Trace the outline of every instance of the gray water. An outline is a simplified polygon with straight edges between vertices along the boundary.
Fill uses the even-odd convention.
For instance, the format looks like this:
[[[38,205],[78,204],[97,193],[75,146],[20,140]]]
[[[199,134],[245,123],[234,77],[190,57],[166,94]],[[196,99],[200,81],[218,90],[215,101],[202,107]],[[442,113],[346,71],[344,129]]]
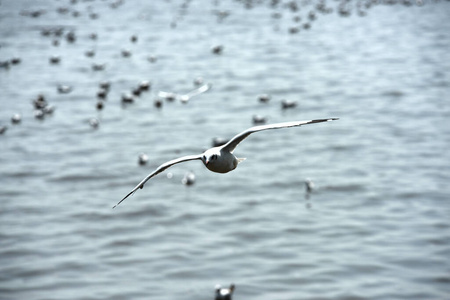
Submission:
[[[333,12],[318,12],[314,1],[297,2],[300,10],[293,12],[284,1],[273,8],[268,1],[254,1],[252,7],[240,1],[123,1],[24,1],[2,0],[0,6],[0,62],[19,56],[21,63],[0,68],[0,124],[9,127],[0,137],[0,299],[214,299],[214,285],[236,284],[235,299],[450,299],[450,150],[449,102],[450,94],[450,1],[427,1],[420,5],[347,2],[348,17],[338,14],[339,1],[324,2]],[[320,118],[339,117],[338,121],[257,133],[245,140],[234,153],[248,159],[227,175],[209,172],[199,160],[179,164],[158,175],[115,209],[111,208],[159,164],[180,156],[200,153],[211,146],[213,137],[229,138],[252,125],[252,115],[266,116],[269,123]],[[164,101],[161,110],[153,105],[159,91],[186,93],[194,88],[193,80],[200,76],[213,88],[186,103]],[[34,118],[32,101],[41,93],[56,110],[42,120]],[[153,85],[130,105],[122,106],[120,97],[145,79]],[[101,112],[96,111],[98,84],[106,79],[112,85]],[[180,182],[188,170],[196,175],[195,185],[185,186]],[[281,99],[297,101],[297,108],[281,110]],[[62,28],[63,36],[43,36],[42,31]],[[149,163],[142,167],[137,163],[140,152],[148,153]],[[312,192],[306,195],[304,181],[308,178],[316,184]],[[57,93],[60,84],[73,86],[70,94]],[[14,125],[9,121],[15,112],[22,115],[22,123]],[[265,93],[272,97],[267,104],[259,103],[258,96]],[[213,45],[224,45],[220,56],[210,52]],[[72,29],[77,39],[71,44],[64,37]],[[49,64],[51,55],[60,55],[60,64]],[[93,63],[105,64],[104,71],[93,71]],[[91,117],[101,122],[96,130],[89,125]],[[222,20],[217,19],[218,10],[230,13]],[[130,49],[131,57],[122,57],[121,50]],[[85,51],[95,49],[95,57],[86,57]],[[316,11],[315,20],[307,18],[310,10]],[[129,41],[132,35],[139,37],[136,43]]]

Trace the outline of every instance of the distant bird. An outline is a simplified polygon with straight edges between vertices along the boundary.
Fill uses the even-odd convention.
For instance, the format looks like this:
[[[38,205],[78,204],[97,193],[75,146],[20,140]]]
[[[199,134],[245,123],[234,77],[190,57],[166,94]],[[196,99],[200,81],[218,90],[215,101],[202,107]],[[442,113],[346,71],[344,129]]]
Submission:
[[[310,179],[306,179],[304,183],[305,183],[305,190],[307,194],[308,192],[308,194],[312,192],[314,188],[314,184]]]
[[[60,56],[54,55],[50,57],[49,62],[52,64],[59,64],[61,59]]]
[[[127,93],[123,94],[121,98],[122,102],[122,103],[126,104],[127,103],[133,103],[134,101],[134,100],[131,94]]]
[[[177,98],[177,94],[171,92],[167,92],[159,91],[158,94],[158,96],[170,102],[174,101]]]
[[[259,102],[264,103],[270,102],[269,101],[271,97],[269,96],[271,95],[266,94],[262,94],[258,96],[258,98]]]
[[[143,165],[147,164],[147,163],[149,159],[148,155],[144,153],[141,153],[138,157],[138,161],[139,165]]]
[[[259,124],[265,124],[267,121],[267,117],[265,117],[258,115],[254,115],[252,118],[253,123],[254,125]]]
[[[72,87],[68,85],[58,85],[57,89],[60,94],[66,94],[71,92],[72,91]]]
[[[300,31],[298,27],[290,27],[289,29],[289,33],[292,34],[296,34]]]
[[[92,70],[95,71],[101,71],[105,69],[106,65],[106,64],[105,64],[96,63],[92,64]]]
[[[123,57],[130,57],[131,55],[131,51],[128,49],[122,49],[121,53]]]
[[[20,114],[16,113],[11,117],[11,123],[13,124],[17,124],[21,123],[22,118]]]
[[[99,89],[97,92],[97,98],[102,99],[106,99],[108,92],[106,89]]]
[[[66,38],[67,42],[72,43],[76,41],[76,35],[74,31],[70,31],[66,34]]]
[[[17,57],[13,57],[10,61],[12,65],[20,64],[21,62],[21,58]]]
[[[195,174],[192,172],[187,172],[184,176],[182,180],[182,183],[187,186],[193,185],[195,182],[195,178],[196,180]]]
[[[282,100],[281,104],[282,108],[282,109],[286,109],[295,108],[297,106],[297,102],[293,101],[286,100]]]
[[[215,300],[232,300],[232,295],[235,289],[235,285],[233,284],[231,284],[229,288],[222,288],[218,283],[215,288]]]
[[[48,103],[45,99],[45,98],[41,93],[40,96],[39,94],[35,100],[33,100],[33,105],[35,108],[36,109],[42,109],[48,105]]]
[[[308,17],[310,21],[314,21],[316,19],[316,15],[314,11],[310,11],[308,15]]]
[[[138,86],[141,91],[148,91],[150,89],[151,85],[152,84],[148,81],[146,80],[139,82],[139,86]]]
[[[103,81],[99,83],[99,86],[101,89],[108,90],[110,89],[111,83],[108,81]]]
[[[222,54],[224,47],[225,46],[220,45],[216,45],[212,47],[211,48],[212,53],[219,55]]]
[[[155,63],[156,62],[158,58],[154,55],[150,55],[148,58],[148,61],[151,63]]]
[[[244,159],[236,157],[233,152],[240,142],[241,142],[251,134],[260,131],[272,129],[278,129],[283,128],[330,121],[338,119],[336,118],[331,118],[327,119],[322,119],[303,121],[286,122],[267,125],[254,126],[240,133],[234,137],[227,143],[221,146],[211,148],[200,154],[181,157],[167,162],[161,165],[146,177],[121,200],[112,208],[114,208],[131,195],[135,193],[138,189],[142,189],[147,181],[156,175],[162,172],[171,166],[183,162],[193,160],[201,160],[206,167],[211,171],[219,173],[227,173],[235,169]]]
[[[12,63],[8,60],[6,61],[0,61],[0,68],[6,69],[10,69],[9,68],[11,64]]]
[[[99,126],[99,122],[97,118],[91,118],[89,121],[90,126],[94,129],[97,129]]]
[[[142,91],[139,87],[136,87],[132,89],[131,93],[135,96],[139,97],[140,96]]]
[[[38,109],[34,111],[34,117],[39,120],[43,120],[45,116],[45,114],[43,110],[42,109]]]
[[[195,78],[193,82],[194,86],[198,86],[202,85],[204,81],[203,77],[199,77]]]
[[[159,91],[158,96],[167,100],[168,101],[174,101],[175,99],[179,99],[182,103],[186,103],[193,97],[203,93],[209,90],[212,86],[212,85],[208,83],[201,86],[185,94],[181,95],[175,93],[169,92]]]
[[[160,108],[162,107],[162,103],[164,103],[159,99],[155,99],[154,102],[154,106],[159,109]]]
[[[54,110],[55,110],[55,106],[53,105],[49,105],[45,106],[45,107],[41,109],[43,113],[49,115],[53,114]]]
[[[96,105],[96,109],[98,110],[102,110],[104,108],[104,104],[103,101],[99,100],[100,101],[97,101]]]
[[[8,127],[5,125],[1,125],[0,128],[0,134],[4,134],[6,131]]]
[[[87,57],[91,57],[95,56],[95,50],[91,49],[86,51],[85,52],[85,56]]]
[[[198,88],[193,90],[186,94],[179,96],[180,100],[182,103],[186,103],[193,97],[200,94],[205,92],[209,90],[212,86],[211,84],[204,84]]]

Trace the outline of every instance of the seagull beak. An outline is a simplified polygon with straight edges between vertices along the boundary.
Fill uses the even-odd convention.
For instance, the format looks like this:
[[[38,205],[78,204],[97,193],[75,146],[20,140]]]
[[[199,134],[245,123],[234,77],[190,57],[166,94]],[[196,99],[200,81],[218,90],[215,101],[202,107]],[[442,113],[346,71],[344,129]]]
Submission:
[[[209,160],[206,160],[205,163],[206,167],[209,163]]]

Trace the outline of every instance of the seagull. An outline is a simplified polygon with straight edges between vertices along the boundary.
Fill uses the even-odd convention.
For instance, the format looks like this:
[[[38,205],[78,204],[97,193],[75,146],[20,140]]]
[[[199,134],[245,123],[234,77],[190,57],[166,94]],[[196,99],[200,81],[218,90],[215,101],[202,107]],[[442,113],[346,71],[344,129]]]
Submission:
[[[195,174],[192,172],[187,172],[184,176],[181,182],[185,185],[188,186],[190,186],[194,184],[195,182]]]
[[[180,101],[183,103],[187,103],[190,99],[191,98],[195,96],[205,92],[209,90],[212,86],[212,85],[208,83],[203,85],[198,88],[193,90],[186,94],[180,96]]]
[[[231,284],[229,288],[222,288],[218,283],[215,288],[215,300],[230,300],[232,299],[232,295],[235,289],[235,285],[233,284]]]
[[[169,92],[160,91],[158,92],[158,96],[167,100],[168,101],[173,101],[178,98],[181,102],[185,104],[186,103],[193,97],[203,93],[209,90],[212,86],[212,84],[207,83],[185,94],[181,95],[175,93]]]
[[[142,189],[147,181],[156,175],[162,172],[168,168],[176,164],[187,161],[196,160],[201,160],[208,170],[218,173],[227,173],[235,169],[245,158],[237,158],[233,153],[233,152],[240,142],[241,142],[251,134],[257,132],[265,130],[299,126],[309,124],[338,120],[338,118],[329,118],[327,119],[319,119],[303,121],[295,121],[278,123],[251,127],[235,136],[225,144],[221,146],[210,148],[201,154],[185,156],[171,160],[162,164],[154,171],[148,175],[121,200],[112,208],[114,208],[139,189]]]

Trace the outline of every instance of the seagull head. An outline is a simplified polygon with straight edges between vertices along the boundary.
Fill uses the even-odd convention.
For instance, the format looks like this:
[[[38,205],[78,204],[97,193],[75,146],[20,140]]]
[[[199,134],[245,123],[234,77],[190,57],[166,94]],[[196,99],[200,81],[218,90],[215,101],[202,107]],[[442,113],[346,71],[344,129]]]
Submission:
[[[220,151],[216,148],[212,148],[206,151],[205,151],[202,157],[202,160],[206,167],[208,168],[214,165],[217,161],[220,156]]]

